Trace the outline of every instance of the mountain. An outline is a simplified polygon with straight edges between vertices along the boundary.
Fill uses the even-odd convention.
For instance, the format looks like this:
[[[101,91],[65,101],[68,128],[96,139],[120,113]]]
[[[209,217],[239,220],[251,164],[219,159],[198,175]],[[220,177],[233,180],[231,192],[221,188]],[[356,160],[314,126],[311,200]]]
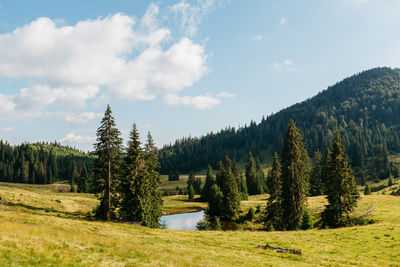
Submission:
[[[209,164],[213,167],[226,155],[239,161],[243,161],[250,150],[265,163],[269,162],[272,154],[276,151],[280,154],[289,119],[293,119],[302,132],[308,153],[312,156],[313,152],[317,150],[324,152],[328,148],[336,130],[341,132],[343,142],[353,162],[357,163],[360,157],[370,157],[383,151],[400,152],[400,141],[399,137],[400,123],[400,69],[394,69],[383,67],[365,71],[345,79],[319,93],[315,96],[300,103],[293,105],[265,118],[258,124],[252,121],[250,125],[237,129],[229,127],[217,133],[211,133],[198,138],[183,138],[172,144],[164,146],[160,151],[160,172],[168,174],[172,169],[184,172],[204,169]]]

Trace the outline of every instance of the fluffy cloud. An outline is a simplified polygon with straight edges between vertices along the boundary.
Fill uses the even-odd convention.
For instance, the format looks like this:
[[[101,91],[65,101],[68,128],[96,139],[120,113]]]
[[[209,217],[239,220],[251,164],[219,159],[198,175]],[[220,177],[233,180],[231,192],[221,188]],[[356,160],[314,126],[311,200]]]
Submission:
[[[236,96],[237,95],[224,91],[219,93],[218,92],[217,97],[224,98],[235,98]]]
[[[59,140],[60,143],[65,144],[92,144],[96,141],[96,137],[94,136],[86,136],[76,135],[73,133],[68,133],[66,136]]]
[[[32,116],[39,116],[45,107],[59,101],[67,107],[84,107],[86,102],[101,95],[109,98],[131,100],[152,100],[158,95],[176,93],[191,86],[208,72],[204,47],[184,37],[170,44],[170,30],[157,24],[158,6],[152,3],[139,23],[127,15],[117,14],[98,19],[81,21],[72,26],[64,26],[49,18],[40,18],[9,33],[0,34],[0,76],[30,80],[33,86],[21,89],[16,95],[0,95],[0,111],[10,112],[21,111]],[[197,16],[188,15],[185,24],[198,25]],[[204,1],[200,6],[209,7],[213,1]],[[185,12],[192,15],[194,10]]]
[[[208,95],[202,95],[193,97],[191,96],[181,96],[174,94],[167,94],[164,98],[165,102],[169,105],[177,106],[182,105],[187,106],[191,106],[197,109],[201,109],[202,110],[206,109],[210,109],[220,103],[219,99],[217,99]]]
[[[74,113],[71,113],[65,114],[64,120],[67,122],[72,123],[86,123],[91,120],[98,118],[99,118],[103,115],[100,113],[89,112],[85,112],[83,113],[78,114]]]

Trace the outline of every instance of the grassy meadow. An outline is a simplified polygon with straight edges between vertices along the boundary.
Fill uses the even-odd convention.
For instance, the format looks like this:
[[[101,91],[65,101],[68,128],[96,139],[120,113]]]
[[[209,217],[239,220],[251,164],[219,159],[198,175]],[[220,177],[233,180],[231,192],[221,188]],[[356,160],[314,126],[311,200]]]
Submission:
[[[138,225],[87,220],[86,214],[91,212],[98,202],[93,195],[85,194],[63,193],[54,185],[28,185],[0,183],[0,266],[228,266],[400,266],[400,198],[378,192],[368,196],[362,196],[355,213],[360,215],[370,208],[375,207],[372,216],[376,222],[370,225],[336,229],[277,232],[251,231],[185,231],[145,228]],[[206,204],[196,201],[188,201],[182,196],[164,197],[164,213],[174,213],[204,208]],[[303,255],[284,254],[258,248],[267,243],[273,246],[302,249]],[[259,195],[242,202],[242,210],[265,204],[266,195]],[[325,200],[323,196],[309,198],[310,210],[315,214],[322,211]]]

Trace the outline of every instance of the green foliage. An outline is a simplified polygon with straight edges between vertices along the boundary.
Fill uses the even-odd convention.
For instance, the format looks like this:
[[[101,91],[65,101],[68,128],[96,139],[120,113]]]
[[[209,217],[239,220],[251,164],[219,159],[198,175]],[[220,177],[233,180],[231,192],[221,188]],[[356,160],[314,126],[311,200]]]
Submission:
[[[284,145],[282,153],[281,178],[282,186],[282,195],[281,193],[283,215],[282,216],[282,221],[283,229],[290,230],[296,229],[300,227],[301,219],[307,199],[309,185],[310,167],[310,161],[307,152],[304,147],[304,143],[302,141],[302,137],[294,122],[291,120],[289,124],[289,128],[284,141]]]
[[[312,216],[309,210],[310,209],[305,209],[303,213],[301,227],[302,230],[312,229],[314,225]]]
[[[210,189],[210,194],[208,200],[208,208],[206,212],[208,216],[220,216],[223,212],[223,194],[218,185],[217,184],[213,184]]]
[[[263,192],[263,188],[262,184],[264,179],[262,170],[259,161],[256,163],[251,152],[249,152],[249,153],[245,167],[245,172],[247,187],[248,194],[251,195],[262,194]]]
[[[317,151],[314,153],[314,157],[312,161],[312,166],[310,178],[310,188],[309,192],[310,196],[314,196],[323,195],[325,191],[325,184],[323,179],[324,173],[324,162],[321,151]]]
[[[195,192],[193,186],[194,185],[190,185],[188,189],[188,197],[190,200],[194,198],[195,194]]]
[[[235,219],[238,215],[240,207],[240,196],[237,183],[237,179],[232,171],[232,161],[227,157],[226,157],[223,164],[219,164],[219,166],[217,178],[217,182],[221,189],[223,196],[223,210],[222,217],[227,220]]]
[[[399,121],[400,107],[400,69],[376,68],[358,74],[339,82],[318,94],[312,98],[284,109],[275,114],[263,118],[259,124],[253,121],[247,126],[237,129],[230,127],[224,129],[217,133],[210,133],[199,138],[185,138],[178,140],[173,144],[164,146],[160,152],[161,172],[168,174],[169,170],[176,168],[181,171],[198,170],[203,169],[210,165],[215,168],[225,155],[244,162],[250,150],[254,156],[263,156],[264,151],[280,151],[282,147],[289,120],[293,119],[302,132],[308,153],[320,150],[324,155],[328,148],[336,130],[339,130],[343,138],[343,143],[354,165],[360,167],[366,157],[371,157],[380,153],[384,144],[389,151],[400,152],[400,142],[399,137],[400,125]],[[260,159],[265,161],[265,157]]]
[[[267,181],[270,194],[267,203],[265,214],[264,222],[267,229],[271,229],[275,228],[279,229],[283,227],[282,222],[282,216],[283,212],[282,207],[282,188],[281,173],[281,169],[277,153],[275,153],[274,159],[271,171],[268,173],[268,177]]]
[[[213,175],[212,176],[212,171],[211,166],[208,166],[207,171],[205,182],[201,193],[201,200],[204,201],[208,201],[206,200],[210,199],[211,193],[211,188],[215,183],[216,185],[216,181]]]
[[[119,200],[117,192],[117,187],[120,176],[120,169],[122,158],[122,140],[120,136],[120,132],[117,128],[109,105],[108,104],[100,126],[97,130],[97,142],[95,145],[94,175],[94,190],[100,201],[100,205],[97,216],[106,220],[116,219],[115,211],[117,207]]]
[[[246,216],[247,220],[251,220],[250,221],[254,219],[255,217],[256,212],[254,208],[252,206],[251,209],[250,207]]]
[[[354,178],[351,168],[348,163],[348,158],[344,151],[344,148],[341,142],[341,138],[339,133],[337,130],[332,146],[332,150],[329,154],[326,168],[327,174],[327,196],[328,204],[322,214],[322,222],[324,226],[335,227],[345,226],[348,222],[350,212],[354,209],[357,204],[357,200],[359,197],[358,191],[356,190]]]
[[[371,191],[368,184],[369,183],[365,184],[364,196],[365,195],[371,195]]]
[[[393,176],[391,175],[389,176],[388,185],[389,187],[393,185],[394,185],[394,183]]]

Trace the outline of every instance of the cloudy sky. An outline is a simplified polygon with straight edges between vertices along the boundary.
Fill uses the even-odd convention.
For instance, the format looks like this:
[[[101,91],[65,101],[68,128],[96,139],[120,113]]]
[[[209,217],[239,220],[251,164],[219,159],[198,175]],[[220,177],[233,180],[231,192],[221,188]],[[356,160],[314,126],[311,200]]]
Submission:
[[[107,103],[111,105],[118,126],[126,138],[133,122],[137,124],[143,137],[150,131],[159,147],[185,135],[199,136],[229,126],[238,127],[295,103],[306,99],[342,79],[363,70],[379,66],[399,67],[400,63],[400,0],[306,0],[302,1],[246,0],[222,0],[96,1],[14,1],[0,0],[0,137],[14,144],[38,141],[55,141],[89,151],[95,141],[95,133]]]

